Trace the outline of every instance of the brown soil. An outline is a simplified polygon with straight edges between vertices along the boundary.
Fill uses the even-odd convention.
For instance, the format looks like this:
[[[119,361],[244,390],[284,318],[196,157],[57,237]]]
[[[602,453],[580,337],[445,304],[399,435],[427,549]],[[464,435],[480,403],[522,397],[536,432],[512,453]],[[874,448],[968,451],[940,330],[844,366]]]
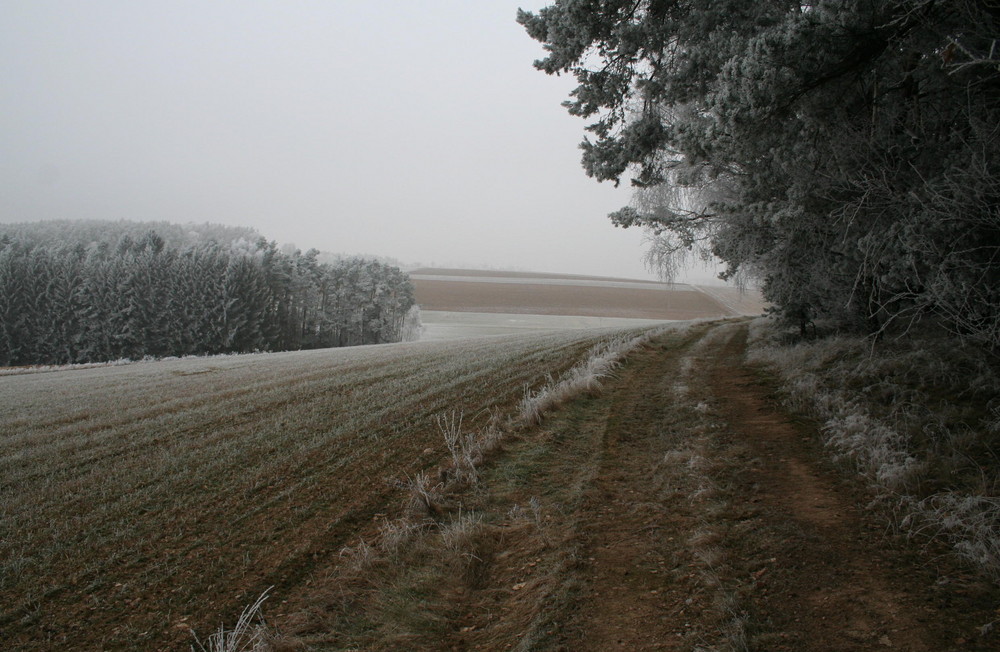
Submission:
[[[434,417],[465,408],[468,426],[484,423],[491,409],[513,411],[527,384],[541,382],[539,369],[565,370],[593,343],[584,338],[577,342],[536,344],[538,351],[519,357],[516,346],[504,351],[487,343],[474,345],[473,354],[398,350],[399,359],[343,364],[321,352],[306,356],[280,356],[240,382],[209,380],[237,370],[184,377],[159,373],[131,376],[128,385],[110,374],[96,374],[89,383],[58,383],[57,374],[36,374],[24,380],[44,385],[47,377],[77,399],[63,405],[53,390],[31,398],[57,404],[33,417],[11,409],[5,432],[44,441],[23,448],[40,458],[9,466],[0,481],[0,542],[30,558],[20,569],[0,553],[0,650],[189,650],[196,630],[203,640],[222,623],[232,627],[243,608],[270,586],[269,614],[280,615],[283,602],[307,591],[312,575],[337,564],[340,550],[370,529],[373,519],[400,504],[403,494],[391,482],[438,465],[447,453]],[[61,553],[43,557],[48,532],[10,513],[26,487],[37,488],[37,511],[62,532]],[[490,358],[500,354],[509,361],[499,372]],[[114,507],[125,514],[118,521],[104,515]],[[122,530],[118,540],[105,533]]]
[[[424,310],[525,314],[560,315],[675,320],[722,317],[733,313],[711,297],[696,290],[670,290],[657,286],[647,289],[593,286],[552,285],[527,283],[504,283],[461,281],[447,281],[412,278],[417,302]]]
[[[814,425],[792,419],[775,403],[773,390],[757,370],[744,365],[745,323],[700,326],[688,335],[670,335],[633,353],[601,395],[575,399],[537,428],[521,431],[485,466],[480,484],[441,501],[452,516],[435,515],[438,523],[404,552],[372,563],[364,574],[330,571],[312,593],[299,596],[301,610],[276,624],[290,636],[285,642],[319,649],[648,650],[988,650],[1000,647],[996,633],[981,633],[980,627],[996,620],[997,592],[944,560],[886,534],[879,516],[864,510],[865,492],[826,462]],[[451,528],[457,513],[478,514],[478,525],[467,530],[463,545],[434,555],[437,533]]]
[[[451,268],[420,268],[408,272],[412,276],[444,276],[467,277],[494,277],[534,279],[552,279],[598,281],[612,282],[619,281],[633,283],[648,283],[652,285],[661,285],[658,281],[612,277],[570,274],[520,271],[488,270],[459,269]]]

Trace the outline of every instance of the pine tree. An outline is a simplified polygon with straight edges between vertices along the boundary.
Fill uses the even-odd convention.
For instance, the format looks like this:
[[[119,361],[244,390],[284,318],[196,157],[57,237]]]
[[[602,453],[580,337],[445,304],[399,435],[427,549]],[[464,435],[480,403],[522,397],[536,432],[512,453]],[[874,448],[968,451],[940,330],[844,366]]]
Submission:
[[[611,216],[616,226],[649,228],[655,240],[652,259],[669,267],[675,258],[701,245],[729,265],[724,278],[746,273],[762,281],[765,295],[800,325],[821,314],[875,334],[899,321],[927,318],[993,346],[1000,346],[1000,155],[1000,9],[985,0],[946,3],[933,1],[800,2],[561,0],[537,13],[520,12],[518,20],[548,51],[535,66],[548,73],[572,72],[580,83],[566,105],[571,114],[594,119],[583,145],[583,165],[589,176],[617,183],[631,171],[636,201]]]

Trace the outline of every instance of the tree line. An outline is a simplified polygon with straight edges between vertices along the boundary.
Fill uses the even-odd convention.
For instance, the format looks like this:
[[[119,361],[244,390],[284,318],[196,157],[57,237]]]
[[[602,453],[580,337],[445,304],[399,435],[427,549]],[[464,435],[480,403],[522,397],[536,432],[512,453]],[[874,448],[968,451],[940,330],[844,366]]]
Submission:
[[[565,104],[571,114],[593,119],[582,147],[585,172],[599,180],[618,182],[627,175],[635,188],[632,204],[610,215],[615,225],[645,227],[654,237],[648,260],[668,271],[692,252],[709,252],[728,265],[723,278],[758,278],[766,298],[801,329],[818,316],[874,334],[905,330],[917,322],[939,325],[995,349],[1000,345],[1000,7],[988,0],[756,0],[560,0],[536,13],[519,12],[518,20],[548,51],[535,65],[546,73],[573,73],[579,84]]]
[[[126,232],[113,243],[106,237],[101,241],[75,242],[15,233],[0,236],[0,365],[58,364],[187,355],[289,350],[395,342],[413,335],[419,327],[412,288],[407,275],[394,266],[368,259],[348,258],[322,264],[319,251],[283,250],[260,236],[251,243],[239,229],[233,241],[200,240],[181,246],[171,246],[154,230],[136,239]]]

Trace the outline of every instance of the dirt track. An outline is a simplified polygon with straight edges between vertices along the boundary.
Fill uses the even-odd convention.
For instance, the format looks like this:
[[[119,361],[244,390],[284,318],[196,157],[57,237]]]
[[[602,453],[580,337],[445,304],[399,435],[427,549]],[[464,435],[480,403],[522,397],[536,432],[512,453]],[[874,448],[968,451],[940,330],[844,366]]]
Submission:
[[[675,357],[650,349],[636,356],[605,400],[609,405],[595,482],[588,488],[576,523],[585,558],[579,575],[583,589],[558,643],[569,649],[694,649],[698,647],[773,650],[909,650],[996,649],[997,637],[979,638],[978,627],[992,620],[991,603],[974,580],[963,587],[960,572],[940,565],[936,574],[910,552],[882,536],[883,526],[859,507],[860,490],[826,465],[813,428],[793,422],[778,406],[756,372],[742,364],[746,325],[719,326]]]
[[[425,561],[424,573],[439,573],[422,588],[423,624],[393,625],[391,638],[312,639],[374,649],[597,650],[997,650],[996,634],[980,634],[979,627],[994,620],[995,594],[971,577],[888,536],[875,517],[863,511],[863,491],[825,463],[813,426],[795,422],[779,408],[759,371],[743,366],[746,324],[704,325],[687,334],[670,334],[632,354],[601,396],[576,399],[538,428],[522,432],[486,470],[479,485],[454,499],[450,505],[481,516],[483,524],[451,563]],[[384,576],[358,591],[369,597],[350,604],[350,618],[369,605],[386,602],[384,586],[400,587],[399,580]],[[454,560],[475,560],[457,571]]]

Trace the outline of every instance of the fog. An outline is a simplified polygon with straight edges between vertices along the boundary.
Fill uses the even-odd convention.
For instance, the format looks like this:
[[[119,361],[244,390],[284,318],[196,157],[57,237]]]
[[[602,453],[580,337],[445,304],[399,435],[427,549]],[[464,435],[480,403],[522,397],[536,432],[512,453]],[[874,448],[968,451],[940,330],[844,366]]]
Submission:
[[[339,253],[387,256],[405,263],[501,268],[651,278],[642,263],[642,232],[614,228],[605,215],[629,202],[629,190],[587,178],[578,164],[585,123],[559,106],[574,85],[571,77],[548,77],[530,65],[544,50],[515,23],[516,8],[537,9],[547,2],[436,0],[424,2],[61,2],[28,0],[7,2],[0,20],[0,222],[63,218],[189,221],[251,226],[278,242]]]

